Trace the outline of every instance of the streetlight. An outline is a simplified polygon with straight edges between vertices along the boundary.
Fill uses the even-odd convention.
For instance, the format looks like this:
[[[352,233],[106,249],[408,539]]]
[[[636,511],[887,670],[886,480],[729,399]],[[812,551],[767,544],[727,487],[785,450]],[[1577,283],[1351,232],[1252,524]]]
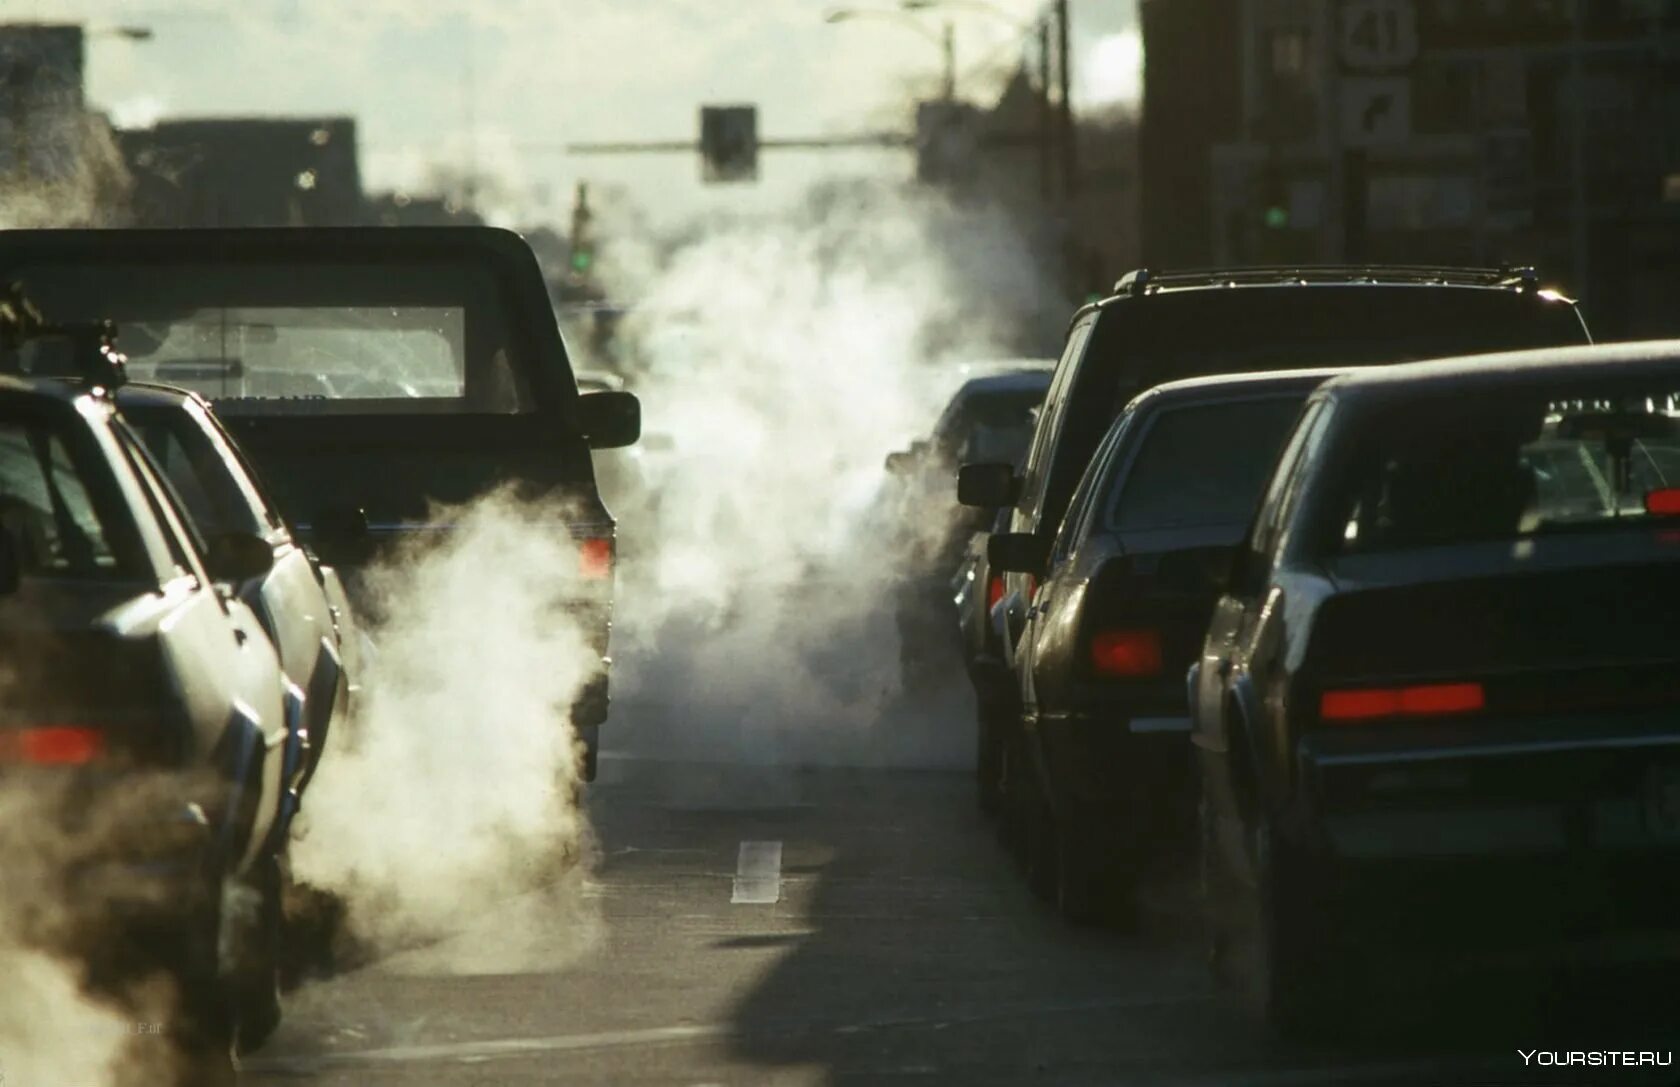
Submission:
[[[956,69],[954,39],[954,28],[949,20],[944,23],[940,32],[936,33],[905,11],[889,9],[857,8],[840,8],[829,11],[823,18],[827,24],[837,24],[862,18],[884,19],[908,28],[940,47],[943,60],[942,96],[947,102],[955,98]]]

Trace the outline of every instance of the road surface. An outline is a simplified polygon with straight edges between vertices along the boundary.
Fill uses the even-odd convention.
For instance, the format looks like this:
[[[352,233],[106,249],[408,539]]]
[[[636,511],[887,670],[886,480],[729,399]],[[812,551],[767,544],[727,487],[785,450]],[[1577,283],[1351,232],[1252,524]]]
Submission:
[[[278,1036],[248,1064],[242,1082],[269,1087],[308,1085],[735,1084],[865,1083],[1214,1085],[1658,1082],[1626,1070],[1595,1070],[1598,1080],[1559,1069],[1525,1069],[1517,1050],[1569,1048],[1559,1017],[1531,1009],[1495,1022],[1484,1003],[1448,1010],[1357,1049],[1310,1049],[1271,1043],[1233,1000],[1215,990],[1203,971],[1183,881],[1162,880],[1149,891],[1144,931],[1132,937],[1070,930],[1034,901],[974,808],[969,780],[957,772],[807,770],[674,763],[624,756],[608,759],[589,799],[599,850],[589,873],[535,904],[552,925],[509,964],[472,947],[531,924],[532,903],[517,901],[452,945],[418,949],[300,989]],[[1600,1030],[1597,1048],[1629,1040]],[[1394,1015],[1393,1006],[1375,1004],[1373,1018]],[[1507,995],[1507,1007],[1526,1006],[1520,991]]]

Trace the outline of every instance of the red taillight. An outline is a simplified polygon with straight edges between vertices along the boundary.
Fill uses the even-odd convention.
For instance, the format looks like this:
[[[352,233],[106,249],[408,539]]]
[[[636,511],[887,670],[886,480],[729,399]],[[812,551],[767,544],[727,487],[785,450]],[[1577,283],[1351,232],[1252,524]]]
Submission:
[[[69,726],[44,726],[18,729],[0,729],[0,762],[45,765],[78,765],[93,761],[103,755],[105,744],[104,732],[98,729]]]
[[[1096,672],[1103,675],[1137,677],[1158,675],[1162,670],[1162,659],[1159,635],[1155,630],[1109,630],[1096,633],[1091,640],[1091,661]]]
[[[1485,690],[1480,682],[1421,685],[1397,688],[1373,688],[1324,691],[1321,696],[1320,716],[1325,721],[1352,722],[1400,716],[1435,716],[1474,712],[1485,708]]]
[[[1004,595],[1004,580],[1001,575],[994,575],[989,578],[987,596],[987,606],[988,612],[997,605]]]
[[[591,537],[580,540],[579,561],[579,570],[582,578],[595,580],[609,578],[612,572],[614,551],[614,540],[610,537]]]
[[[1645,508],[1648,514],[1659,516],[1673,516],[1680,515],[1680,487],[1671,487],[1650,491],[1645,496]]]

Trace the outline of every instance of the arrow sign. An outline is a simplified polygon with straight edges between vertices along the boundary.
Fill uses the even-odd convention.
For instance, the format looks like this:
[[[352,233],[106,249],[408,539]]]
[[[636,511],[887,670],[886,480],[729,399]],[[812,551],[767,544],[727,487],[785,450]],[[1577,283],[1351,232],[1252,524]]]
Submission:
[[[1351,148],[1362,148],[1403,143],[1410,137],[1411,84],[1405,77],[1358,77],[1342,80],[1340,99],[1340,134],[1343,146]]]

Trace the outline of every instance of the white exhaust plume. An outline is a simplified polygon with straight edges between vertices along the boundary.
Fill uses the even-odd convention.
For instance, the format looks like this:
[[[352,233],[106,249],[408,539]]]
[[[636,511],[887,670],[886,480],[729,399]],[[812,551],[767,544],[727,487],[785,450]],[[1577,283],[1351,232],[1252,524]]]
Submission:
[[[590,653],[567,603],[577,582],[577,551],[563,512],[546,503],[525,503],[504,490],[457,510],[436,510],[431,521],[454,526],[429,540],[402,547],[366,575],[367,622],[378,653],[364,682],[364,701],[349,728],[334,734],[303,804],[304,834],[293,844],[293,871],[299,880],[346,899],[351,933],[380,952],[463,931],[497,905],[553,882],[583,854],[590,840],[577,804],[577,751],[567,711],[589,675]],[[484,954],[501,964],[520,960],[519,933],[503,927]],[[453,970],[472,969],[472,948],[455,947],[447,965]],[[553,949],[552,932],[531,931],[531,950]]]
[[[644,453],[646,507],[632,495],[615,496],[626,540],[651,532],[656,542],[621,592],[620,715],[608,728],[616,735],[657,734],[657,749],[698,758],[757,762],[953,765],[970,757],[955,697],[948,713],[906,712],[897,696],[898,646],[892,615],[900,564],[879,501],[885,454],[926,433],[958,379],[956,363],[999,355],[995,346],[1041,298],[1032,260],[999,211],[962,209],[886,187],[855,185],[821,189],[800,217],[722,224],[676,250],[653,282],[616,289],[639,306],[626,323],[643,372],[635,378],[649,433],[670,437],[670,454]]]
[[[0,787],[0,975],[7,982],[0,992],[0,1074],[17,1083],[72,1083],[103,1087],[172,1082],[176,1065],[177,990],[159,966],[134,957],[143,947],[129,942],[133,930],[175,917],[177,888],[139,874],[130,862],[152,849],[170,850],[168,817],[188,794],[179,775],[136,776],[126,789],[89,796],[58,776],[33,777],[12,772]]]

